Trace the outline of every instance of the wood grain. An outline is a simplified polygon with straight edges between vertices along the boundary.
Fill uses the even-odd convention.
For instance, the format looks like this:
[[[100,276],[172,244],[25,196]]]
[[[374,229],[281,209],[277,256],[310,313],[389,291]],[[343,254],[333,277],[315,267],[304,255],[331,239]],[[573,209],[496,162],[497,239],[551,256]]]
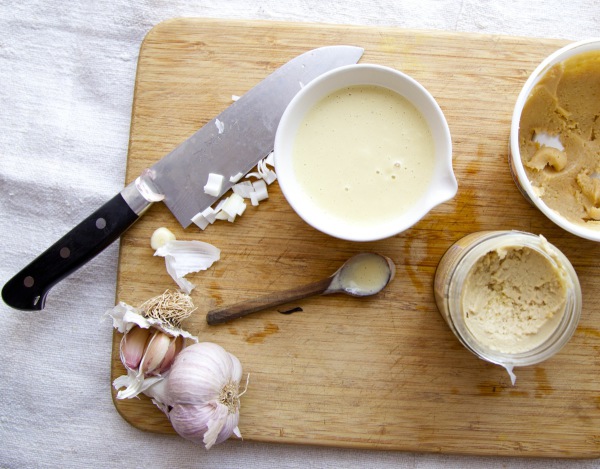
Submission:
[[[197,286],[192,295],[198,308],[185,327],[204,341],[215,341],[239,357],[251,382],[242,400],[240,428],[245,440],[428,452],[531,456],[600,457],[600,277],[598,267],[600,245],[576,238],[555,226],[523,199],[512,180],[507,163],[509,128],[513,104],[528,75],[544,57],[562,45],[564,41],[353,26],[189,19],[176,19],[158,25],[147,36],[141,48],[135,87],[126,180],[132,179],[230,104],[232,95],[240,95],[285,62],[308,49],[331,44],[352,44],[366,48],[361,63],[378,63],[402,70],[421,82],[438,101],[447,118],[453,138],[454,168],[460,185],[456,198],[437,208],[407,232],[387,240],[363,244],[334,240],[309,228],[287,205],[276,183],[271,186],[269,201],[251,208],[233,224],[222,222],[202,232],[192,227],[184,231],[164,206],[156,205],[121,239],[117,299],[135,306],[175,285],[165,271],[164,259],[154,257],[148,241],[154,229],[165,225],[181,239],[199,239],[220,247],[223,258],[208,271],[188,276]],[[517,369],[517,384],[513,387],[505,370],[476,358],[460,345],[436,310],[431,288],[438,259],[454,241],[471,232],[491,229],[518,229],[544,235],[570,258],[580,277],[585,302],[581,322],[572,340],[559,354],[539,365]],[[397,276],[385,292],[374,298],[357,299],[339,295],[306,299],[287,306],[303,310],[287,316],[270,309],[220,326],[207,326],[204,315],[209,310],[279,290],[299,286],[332,274],[345,259],[362,250],[373,250],[393,258],[397,265]],[[174,433],[166,417],[145,398],[114,402],[117,409],[128,422],[145,431]],[[112,354],[112,379],[124,373],[118,354],[119,333],[115,333]]]

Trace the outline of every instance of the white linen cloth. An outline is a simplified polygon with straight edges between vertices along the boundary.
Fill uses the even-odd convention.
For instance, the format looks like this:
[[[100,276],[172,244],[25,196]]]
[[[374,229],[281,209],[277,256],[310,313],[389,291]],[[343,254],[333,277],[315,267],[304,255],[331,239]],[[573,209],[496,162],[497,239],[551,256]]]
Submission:
[[[0,251],[0,285],[123,187],[136,63],[141,41],[152,27],[163,20],[184,16],[356,24],[488,33],[576,40],[600,35],[600,2],[596,0],[497,1],[355,0],[176,0],[168,1],[146,0],[0,0],[0,230],[4,246]],[[600,467],[600,461],[537,460],[371,451],[253,443],[232,440],[207,451],[176,436],[153,435],[137,430],[124,421],[115,410],[109,393],[112,325],[99,319],[115,302],[117,244],[52,289],[45,311],[37,313],[20,313],[0,304],[0,468],[164,467],[275,468],[337,467],[454,468],[506,467],[551,469]]]

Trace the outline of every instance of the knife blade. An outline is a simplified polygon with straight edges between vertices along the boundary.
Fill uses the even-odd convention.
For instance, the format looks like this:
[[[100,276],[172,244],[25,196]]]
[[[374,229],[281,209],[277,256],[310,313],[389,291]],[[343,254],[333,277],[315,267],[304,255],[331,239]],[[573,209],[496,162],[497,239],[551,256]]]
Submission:
[[[5,284],[2,290],[2,299],[10,307],[22,310],[40,310],[44,308],[47,295],[53,286],[93,258],[111,244],[136,222],[153,203],[162,200],[185,229],[190,224],[192,217],[211,205],[234,185],[228,179],[242,171],[244,175],[273,149],[275,133],[280,119],[287,105],[303,85],[327,71],[357,62],[363,54],[363,48],[352,46],[326,46],[309,51],[291,60],[267,77],[129,184],[119,193],[99,208],[36,258]],[[224,175],[224,183],[220,194],[216,197],[203,193],[209,172]]]

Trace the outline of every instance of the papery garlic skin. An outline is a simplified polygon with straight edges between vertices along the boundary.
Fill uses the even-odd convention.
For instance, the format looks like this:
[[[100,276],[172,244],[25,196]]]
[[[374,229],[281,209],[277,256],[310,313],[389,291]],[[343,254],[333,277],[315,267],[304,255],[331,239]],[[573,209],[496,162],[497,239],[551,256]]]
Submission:
[[[191,345],[182,350],[175,359],[170,371],[162,401],[157,403],[167,414],[173,427],[179,435],[187,439],[204,445],[207,449],[228,439],[232,434],[241,437],[238,427],[240,403],[239,387],[242,374],[242,366],[238,359],[217,344],[205,342]]]
[[[156,250],[154,255],[166,258],[165,259],[166,270],[177,284],[181,290],[189,295],[196,286],[183,277],[188,274],[206,270],[212,266],[212,264],[220,259],[220,250],[211,244],[200,241],[195,241],[171,240]]]
[[[119,302],[116,306],[105,312],[105,316],[110,316],[113,320],[113,327],[122,333],[127,333],[135,324],[142,328],[147,328],[154,327],[174,337],[181,336],[187,339],[190,339],[196,342],[198,341],[197,337],[184,330],[159,319],[153,318],[148,318],[142,315],[140,310],[124,302]]]

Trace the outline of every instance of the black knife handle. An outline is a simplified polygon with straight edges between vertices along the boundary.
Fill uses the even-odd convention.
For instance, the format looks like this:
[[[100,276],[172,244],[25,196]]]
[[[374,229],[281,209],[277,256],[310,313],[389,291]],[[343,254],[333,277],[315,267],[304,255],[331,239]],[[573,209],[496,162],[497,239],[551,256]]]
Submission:
[[[6,283],[2,290],[2,300],[12,308],[23,310],[39,310],[43,309],[48,292],[54,285],[75,271],[102,251],[123,234],[140,216],[130,208],[120,192],[84,220],[44,252]]]

